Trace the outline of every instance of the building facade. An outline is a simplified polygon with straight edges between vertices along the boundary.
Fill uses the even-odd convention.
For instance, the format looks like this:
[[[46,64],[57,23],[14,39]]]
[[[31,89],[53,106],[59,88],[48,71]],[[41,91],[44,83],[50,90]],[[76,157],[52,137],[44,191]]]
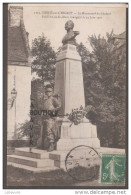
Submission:
[[[29,112],[30,110],[30,106],[31,84],[31,76],[30,55],[30,51],[28,38],[28,34],[25,29],[23,18],[23,7],[19,6],[11,6],[10,8],[9,6],[8,21],[8,81],[7,85],[8,93],[8,104],[7,133],[7,139],[13,141],[18,139],[17,133],[17,129],[26,121],[30,120]]]

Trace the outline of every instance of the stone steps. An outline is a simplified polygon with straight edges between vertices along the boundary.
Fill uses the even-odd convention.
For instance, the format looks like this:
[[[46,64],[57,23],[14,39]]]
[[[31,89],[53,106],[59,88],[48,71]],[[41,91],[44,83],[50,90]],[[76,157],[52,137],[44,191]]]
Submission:
[[[26,170],[37,173],[43,172],[47,172],[55,170],[56,170],[60,169],[54,166],[38,167],[40,168],[36,167],[38,168],[34,167],[32,167],[25,165],[15,163],[11,162],[7,162],[7,165],[11,165],[11,166]]]
[[[49,166],[54,166],[54,161],[50,159],[39,159],[35,158],[35,159],[28,157],[24,156],[20,156],[13,154],[15,155],[8,155],[7,158],[8,161],[11,162],[24,165],[32,167],[37,167],[35,168],[39,167],[37,168]]]
[[[12,165],[13,166],[31,171],[38,172],[42,171],[55,170],[61,168],[65,169],[65,158],[68,152],[68,151],[63,152],[61,151],[56,151],[56,150],[51,152],[47,152],[47,151],[34,148],[33,147],[30,153],[30,147],[24,147],[22,148],[15,148],[14,154],[12,155],[7,155],[7,157],[8,165]]]
[[[15,152],[14,152],[16,155],[28,157],[32,158],[41,159],[49,159],[49,152],[46,151],[33,148],[32,147],[32,151],[30,153],[30,148],[15,148]]]
[[[58,151],[56,150],[51,152],[47,152],[47,151],[34,148],[33,147],[31,153],[29,147],[24,147],[22,148],[15,148],[14,154],[12,155],[7,155],[8,164],[13,166],[17,167],[31,171],[38,172],[45,171],[49,171],[63,168],[62,169],[66,170],[65,164],[65,160],[67,155],[69,152],[70,151]],[[124,154],[126,150],[122,149],[110,148],[101,148],[103,147],[95,149],[97,150],[97,151],[100,155],[105,154]]]

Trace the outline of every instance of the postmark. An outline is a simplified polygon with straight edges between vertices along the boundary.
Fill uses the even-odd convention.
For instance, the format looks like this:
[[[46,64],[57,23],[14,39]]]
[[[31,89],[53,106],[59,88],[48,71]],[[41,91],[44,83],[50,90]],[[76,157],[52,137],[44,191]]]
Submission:
[[[121,183],[121,184],[125,183],[125,162],[126,156],[123,154],[102,154],[102,158],[101,173],[101,183]]]
[[[65,161],[65,165],[67,173],[74,179],[80,181],[95,180],[99,178],[99,174],[101,161],[101,158],[97,151],[93,148],[88,146],[82,145],[80,145],[76,147],[70,150],[70,151],[67,155]]]

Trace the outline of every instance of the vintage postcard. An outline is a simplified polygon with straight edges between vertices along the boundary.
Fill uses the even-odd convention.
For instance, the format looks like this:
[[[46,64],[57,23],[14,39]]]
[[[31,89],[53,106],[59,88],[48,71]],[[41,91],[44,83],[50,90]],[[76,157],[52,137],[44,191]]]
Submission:
[[[49,4],[45,3],[41,4],[15,4],[12,3],[3,5],[4,51],[4,136],[4,179],[4,189],[11,189],[32,188],[42,189],[59,188],[70,189],[81,188],[85,189],[92,188],[109,189],[107,188],[128,189],[128,158],[127,154],[128,146],[127,111],[127,64],[128,20],[128,3],[92,4],[81,3],[69,4]]]

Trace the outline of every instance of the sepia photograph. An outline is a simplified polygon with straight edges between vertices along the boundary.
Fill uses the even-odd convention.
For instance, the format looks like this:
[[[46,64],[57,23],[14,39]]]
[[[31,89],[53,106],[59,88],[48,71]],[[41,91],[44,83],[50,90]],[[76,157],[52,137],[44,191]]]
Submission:
[[[93,3],[49,3],[3,3],[3,10],[4,54],[4,98],[3,159],[3,189],[74,189],[78,188],[87,189],[128,189],[128,126],[127,111],[128,49],[128,3]]]

